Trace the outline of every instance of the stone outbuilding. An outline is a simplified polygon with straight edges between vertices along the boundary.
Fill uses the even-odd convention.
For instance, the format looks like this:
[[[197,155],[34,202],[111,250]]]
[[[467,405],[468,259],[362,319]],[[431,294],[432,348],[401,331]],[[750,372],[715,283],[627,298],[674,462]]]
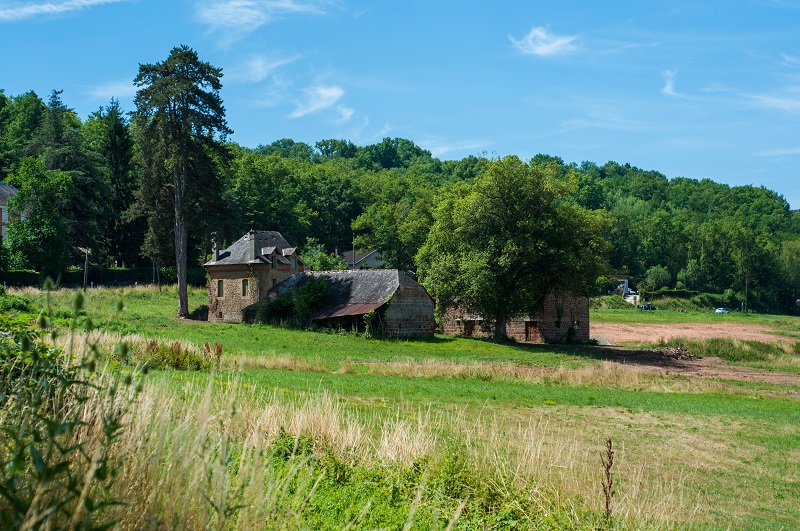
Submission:
[[[310,278],[321,278],[327,282],[329,289],[328,303],[311,317],[313,322],[321,326],[364,331],[369,320],[371,328],[385,337],[432,337],[435,331],[434,302],[423,286],[400,271],[391,269],[381,270],[329,271],[297,273],[276,289],[279,294],[299,287]]]
[[[589,299],[585,296],[570,294],[559,294],[551,292],[547,294],[535,311],[528,315],[509,318],[506,325],[507,336],[519,342],[535,343],[550,342],[588,342],[590,338],[589,317]],[[445,334],[469,337],[489,336],[495,322],[486,323],[481,316],[467,312],[462,308],[455,307],[448,310],[443,318],[442,327]]]
[[[295,248],[288,243],[278,231],[250,231],[225,250],[221,250],[215,246],[213,259],[205,264],[208,281],[209,321],[224,322],[242,322],[245,308],[267,299],[271,290],[296,273],[304,271],[304,265]]]

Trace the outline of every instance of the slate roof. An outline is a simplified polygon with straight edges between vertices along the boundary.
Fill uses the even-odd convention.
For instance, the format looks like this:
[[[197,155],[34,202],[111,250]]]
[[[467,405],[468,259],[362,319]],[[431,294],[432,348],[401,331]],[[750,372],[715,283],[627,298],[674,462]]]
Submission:
[[[15,196],[18,192],[18,189],[11,185],[4,182],[0,181],[0,204],[6,205],[8,198]]]
[[[328,282],[329,288],[329,303],[312,317],[313,320],[354,315],[362,315],[385,304],[401,285],[416,284],[414,280],[398,270],[378,270],[330,271],[308,272],[294,274],[276,288],[277,293],[282,294],[303,284],[311,277],[322,278]]]
[[[278,262],[287,264],[291,262],[285,257],[296,253],[296,248],[292,247],[278,231],[250,231],[226,249],[220,252],[219,259],[206,262],[204,266],[230,265],[268,263],[270,259],[265,255],[276,254]],[[253,243],[255,245],[256,257],[253,256]]]

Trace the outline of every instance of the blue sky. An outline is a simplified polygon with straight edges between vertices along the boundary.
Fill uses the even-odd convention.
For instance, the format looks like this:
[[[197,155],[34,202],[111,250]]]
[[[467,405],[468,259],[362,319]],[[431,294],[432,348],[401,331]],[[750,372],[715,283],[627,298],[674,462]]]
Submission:
[[[570,161],[617,162],[660,171],[669,177],[708,178],[733,185],[761,184],[784,195],[793,208],[800,208],[800,0],[603,2],[531,1],[478,2],[439,0],[32,0],[23,2],[0,0],[0,86],[10,96],[33,90],[45,99],[52,89],[64,90],[62,99],[83,118],[115,97],[130,111],[138,64],[164,61],[172,47],[185,43],[225,73],[222,92],[234,141],[252,147],[286,137],[312,144],[326,138],[344,138],[364,146],[388,137],[408,138],[443,159],[459,159],[471,154],[534,156],[543,152]]]

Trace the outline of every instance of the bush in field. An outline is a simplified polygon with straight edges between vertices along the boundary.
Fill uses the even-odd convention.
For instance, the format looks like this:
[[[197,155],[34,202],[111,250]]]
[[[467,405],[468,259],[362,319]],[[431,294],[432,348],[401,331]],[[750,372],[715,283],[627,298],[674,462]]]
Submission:
[[[139,388],[131,374],[97,375],[97,349],[77,355],[50,346],[43,341],[43,333],[22,319],[0,315],[0,327],[3,331],[0,340],[0,429],[4,435],[0,451],[0,527],[23,529],[100,528],[113,526],[103,515],[108,508],[122,502],[109,493],[119,467],[109,454],[122,429],[122,418],[132,405]],[[77,293],[74,299],[75,324],[83,302],[82,294]],[[39,322],[40,328],[49,328],[48,318],[42,317]]]
[[[310,277],[299,287],[291,290],[263,306],[260,322],[278,325],[285,324],[292,327],[301,328],[311,325],[311,316],[328,302],[329,288],[327,282],[320,278]]]
[[[21,296],[8,294],[3,286],[0,286],[0,312],[8,312],[14,310],[22,312],[30,312],[32,309],[32,305],[29,299]]]

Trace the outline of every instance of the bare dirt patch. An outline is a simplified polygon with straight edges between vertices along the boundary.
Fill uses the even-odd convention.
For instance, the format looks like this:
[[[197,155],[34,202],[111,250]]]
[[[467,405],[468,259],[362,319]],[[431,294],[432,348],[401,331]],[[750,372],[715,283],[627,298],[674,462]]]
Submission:
[[[711,323],[650,324],[646,323],[629,324],[619,323],[593,323],[591,325],[591,336],[599,336],[605,339],[611,344],[638,344],[655,343],[662,339],[667,340],[680,337],[701,339],[718,338],[724,338],[765,342],[784,341],[791,341],[774,334],[774,330],[765,326],[727,322]]]
[[[650,368],[665,375],[676,375],[697,378],[747,381],[783,385],[797,386],[800,396],[800,374],[781,372],[774,372],[751,368],[729,365],[728,362],[717,357],[708,357],[702,358],[692,355],[684,349],[675,349],[633,350],[613,348],[605,348],[600,351],[603,358],[611,362]]]

